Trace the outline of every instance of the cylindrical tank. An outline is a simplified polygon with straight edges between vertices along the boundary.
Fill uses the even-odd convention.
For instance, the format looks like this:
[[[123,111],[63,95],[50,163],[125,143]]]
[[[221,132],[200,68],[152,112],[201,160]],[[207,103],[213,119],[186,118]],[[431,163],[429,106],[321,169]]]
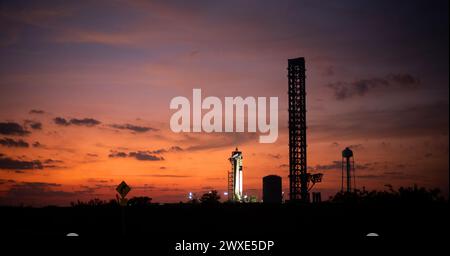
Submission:
[[[263,177],[263,202],[266,203],[282,203],[282,179],[280,176],[274,175],[270,175]]]

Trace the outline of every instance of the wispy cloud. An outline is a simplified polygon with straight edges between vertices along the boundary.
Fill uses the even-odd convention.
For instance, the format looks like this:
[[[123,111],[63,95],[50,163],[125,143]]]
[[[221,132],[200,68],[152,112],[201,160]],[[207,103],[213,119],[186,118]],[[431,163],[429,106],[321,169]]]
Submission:
[[[29,111],[29,114],[44,114],[45,112],[45,111],[37,109],[33,109]]]
[[[126,153],[127,152],[117,151],[111,151],[108,157],[113,158],[124,158],[129,157],[137,159],[135,160],[146,161],[160,161],[164,160],[164,157],[156,155],[150,151],[133,151]]]
[[[416,78],[409,74],[390,74],[386,76],[381,78],[373,77],[375,78],[357,80],[352,82],[340,82],[342,81],[327,84],[327,88],[328,87],[334,91],[334,97],[338,100],[343,100],[351,98],[355,96],[365,96],[372,92],[378,91],[379,92],[384,90],[385,93],[390,93],[394,90],[411,90],[417,88],[420,83],[420,79]]]
[[[142,133],[150,131],[157,131],[157,129],[151,127],[141,126],[129,124],[112,124],[109,126],[116,129],[125,130],[129,130],[133,132]]]
[[[100,124],[101,122],[95,119],[91,118],[85,118],[81,119],[73,118],[69,120],[61,117],[57,117],[53,119],[55,124],[63,126],[75,125],[80,126],[85,126],[90,127],[95,126]]]
[[[145,151],[138,151],[136,152],[131,152],[127,155],[130,157],[133,157],[138,160],[143,161],[160,161],[165,159],[161,156],[157,156]]]
[[[42,128],[42,123],[37,121],[29,120],[25,120],[25,126],[27,126],[32,129],[37,130],[41,130]]]
[[[338,137],[344,139],[352,138],[353,140],[357,139],[380,138],[392,137],[401,138],[427,136],[431,134],[438,135],[448,135],[449,122],[448,117],[449,110],[448,102],[436,102],[430,104],[410,106],[396,109],[380,110],[361,110],[324,116],[319,121],[315,120],[310,121],[309,126],[310,133],[317,139],[321,141],[326,140],[333,140]]]

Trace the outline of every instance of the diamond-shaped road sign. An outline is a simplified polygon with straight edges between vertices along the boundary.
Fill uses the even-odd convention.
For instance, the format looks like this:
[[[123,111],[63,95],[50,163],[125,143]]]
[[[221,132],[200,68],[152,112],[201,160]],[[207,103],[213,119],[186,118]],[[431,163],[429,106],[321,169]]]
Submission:
[[[116,190],[121,196],[123,198],[129,193],[131,189],[125,182],[126,181],[123,181],[117,186]]]

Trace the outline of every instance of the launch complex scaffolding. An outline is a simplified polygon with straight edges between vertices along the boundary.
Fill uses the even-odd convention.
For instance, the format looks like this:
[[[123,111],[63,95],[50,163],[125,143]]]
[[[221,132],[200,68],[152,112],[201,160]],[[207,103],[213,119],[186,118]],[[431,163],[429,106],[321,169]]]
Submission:
[[[309,192],[315,183],[321,182],[323,175],[322,173],[312,174],[307,172],[307,164],[306,115],[306,108],[305,59],[303,57],[288,60],[288,88],[289,110],[289,200],[296,201],[310,202]],[[231,201],[241,201],[243,198],[243,185],[242,152],[237,149],[231,153],[229,160],[231,164],[231,169],[228,173],[228,199]]]

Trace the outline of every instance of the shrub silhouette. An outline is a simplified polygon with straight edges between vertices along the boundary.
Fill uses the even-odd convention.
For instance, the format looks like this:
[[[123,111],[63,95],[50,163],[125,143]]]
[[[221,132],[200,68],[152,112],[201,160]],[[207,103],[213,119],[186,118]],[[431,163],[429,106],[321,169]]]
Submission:
[[[146,207],[151,205],[152,198],[145,196],[141,196],[143,197],[134,197],[128,200],[128,206],[137,207]]]
[[[79,200],[76,202],[71,202],[71,206],[77,208],[87,208],[94,207],[99,208],[118,207],[119,205],[117,199],[112,199],[108,201],[103,200],[96,198],[95,198],[85,202]],[[151,202],[152,198],[145,196],[141,196],[143,197],[132,197],[132,198],[128,200],[128,204],[126,205],[133,207],[146,207],[151,205]]]
[[[216,204],[220,203],[220,195],[219,195],[217,190],[213,190],[209,192],[202,195],[201,199],[200,197],[200,202],[203,204]]]
[[[441,193],[440,189],[436,188],[432,189],[427,189],[423,187],[418,187],[416,184],[412,187],[401,187],[397,190],[394,190],[392,185],[387,184],[389,185],[385,185],[389,190],[379,191],[374,190],[372,191],[360,190],[356,190],[353,192],[339,192],[334,196],[330,198],[331,202],[361,203],[422,203],[441,202],[445,200],[440,194]]]

